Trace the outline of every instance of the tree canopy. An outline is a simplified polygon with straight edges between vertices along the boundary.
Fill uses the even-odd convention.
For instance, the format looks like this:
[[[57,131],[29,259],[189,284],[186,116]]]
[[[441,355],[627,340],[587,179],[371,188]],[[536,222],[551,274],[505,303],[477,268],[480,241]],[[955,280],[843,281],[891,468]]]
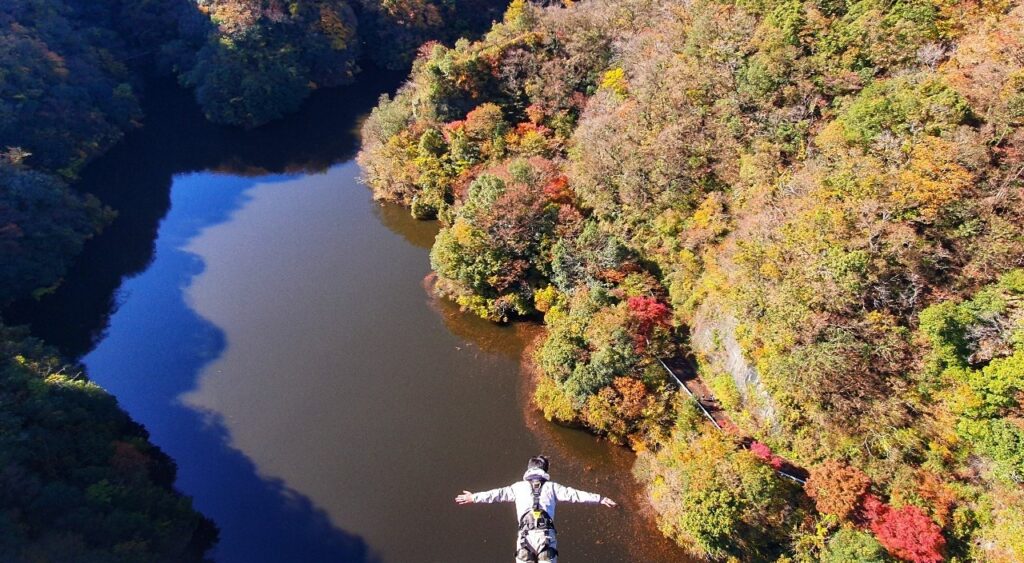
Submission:
[[[1011,2],[760,1],[592,0],[545,7],[516,0],[482,40],[424,46],[400,92],[382,100],[365,125],[360,164],[377,197],[410,205],[413,215],[442,223],[432,254],[438,290],[475,314],[498,321],[541,318],[549,329],[537,352],[539,406],[551,420],[581,425],[650,454],[641,473],[666,533],[700,556],[758,558],[779,541],[789,557],[810,560],[850,553],[915,560],[1021,558],[1020,543],[1009,540],[1021,509],[1020,316],[1016,286],[1024,254],[1024,132],[1024,10]],[[757,439],[752,458],[768,467],[782,458],[813,469],[807,499],[788,503],[803,516],[787,539],[779,539],[781,521],[759,520],[760,534],[748,536],[736,488],[711,479],[699,503],[663,480],[683,483],[691,455],[712,467],[737,447],[712,449],[704,434],[671,431],[681,414],[656,358],[689,354],[741,433]],[[683,516],[701,511],[723,531],[707,535]],[[865,498],[878,501],[873,520],[864,515]],[[766,487],[768,504],[787,495]]]
[[[0,555],[6,561],[200,561],[217,538],[217,528],[192,508],[190,500],[172,489],[176,468],[172,460],[149,442],[145,430],[126,415],[113,397],[83,377],[80,366],[65,364],[53,351],[19,331],[0,327],[0,401],[4,406],[0,427]]]

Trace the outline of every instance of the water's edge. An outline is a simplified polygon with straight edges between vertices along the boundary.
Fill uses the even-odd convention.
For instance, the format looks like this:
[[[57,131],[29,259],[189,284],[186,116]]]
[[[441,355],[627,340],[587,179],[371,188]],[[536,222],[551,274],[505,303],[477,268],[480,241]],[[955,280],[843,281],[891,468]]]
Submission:
[[[220,561],[334,560],[338,561],[491,560],[510,556],[515,525],[507,507],[456,507],[450,498],[463,488],[485,489],[517,479],[526,457],[542,451],[554,457],[553,477],[571,485],[619,497],[621,510],[574,505],[559,510],[562,554],[593,561],[682,559],[655,529],[629,471],[633,455],[585,433],[550,425],[532,406],[526,353],[539,328],[526,325],[501,327],[466,316],[422,287],[436,225],[414,221],[403,208],[374,204],[351,161],[358,145],[358,124],[380,94],[398,84],[393,76],[371,77],[358,86],[316,95],[295,117],[249,133],[211,126],[181,93],[154,100],[150,122],[84,171],[81,186],[121,211],[113,227],[92,241],[58,292],[12,316],[87,365],[93,378],[112,392],[180,467],[177,486],[222,528],[222,542],[213,555]]]

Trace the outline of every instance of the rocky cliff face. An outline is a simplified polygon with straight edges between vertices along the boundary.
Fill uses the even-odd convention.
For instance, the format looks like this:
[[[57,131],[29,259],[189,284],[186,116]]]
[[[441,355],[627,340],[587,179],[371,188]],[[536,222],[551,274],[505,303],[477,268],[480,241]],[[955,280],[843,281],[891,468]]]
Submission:
[[[776,418],[776,410],[772,399],[759,377],[757,370],[748,361],[736,336],[738,323],[737,319],[729,314],[710,306],[705,305],[698,310],[691,331],[691,342],[694,352],[698,357],[701,371],[711,373],[725,373],[731,378],[739,393],[743,406],[753,418],[758,426],[772,426]]]

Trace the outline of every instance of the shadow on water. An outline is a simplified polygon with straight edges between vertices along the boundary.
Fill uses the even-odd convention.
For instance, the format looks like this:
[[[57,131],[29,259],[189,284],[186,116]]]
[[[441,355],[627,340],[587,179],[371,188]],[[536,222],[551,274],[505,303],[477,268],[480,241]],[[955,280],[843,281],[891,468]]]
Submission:
[[[379,204],[374,213],[381,223],[392,232],[399,235],[407,242],[415,247],[428,250],[432,247],[439,228],[439,223],[435,221],[423,221],[412,218],[408,209],[396,204]]]
[[[176,485],[222,528],[221,541],[212,556],[221,561],[376,561],[443,560],[453,550],[459,560],[492,561],[509,554],[506,513],[484,507],[457,507],[450,497],[460,487],[483,487],[517,477],[522,461],[540,447],[560,460],[558,475],[579,486],[610,492],[628,504],[637,493],[627,476],[631,455],[579,432],[547,426],[529,409],[528,389],[519,377],[519,359],[536,331],[526,323],[504,328],[461,314],[451,303],[424,296],[417,284],[426,271],[426,252],[436,235],[437,224],[414,221],[403,208],[378,205],[370,216],[366,191],[353,191],[354,165],[332,166],[355,156],[359,119],[400,77],[364,74],[358,88],[319,93],[295,116],[250,133],[206,124],[188,95],[167,84],[151,86],[148,124],[85,171],[80,186],[122,213],[104,234],[89,242],[84,255],[58,291],[39,302],[20,304],[5,315],[84,361],[95,379],[110,390],[180,467]],[[660,552],[655,528],[630,512],[568,507],[560,509],[565,556],[583,561],[682,561],[677,552]],[[280,197],[294,186],[304,186],[303,198]],[[418,367],[417,378],[406,377],[409,365]],[[333,244],[336,252],[317,253]]]
[[[246,192],[257,183],[242,177],[195,174],[176,178],[176,189],[193,195],[172,200],[177,218],[162,229],[155,247],[156,259],[145,273],[125,282],[124,290],[133,294],[118,313],[131,319],[132,330],[113,331],[102,345],[83,359],[94,374],[119,373],[138,374],[132,381],[116,378],[102,382],[130,413],[145,413],[145,422],[153,440],[173,457],[180,467],[176,486],[194,498],[198,509],[212,518],[222,529],[222,540],[213,553],[221,561],[375,561],[361,538],[336,528],[324,512],[277,480],[262,477],[250,459],[228,445],[229,437],[222,421],[213,416],[203,416],[179,402],[178,397],[193,387],[198,374],[227,348],[223,331],[195,313],[185,299],[182,288],[206,269],[200,257],[180,248],[207,226],[221,223],[247,202]],[[293,176],[260,177],[259,184],[287,181]]]
[[[246,202],[246,191],[258,183],[286,181],[298,173],[322,172],[332,165],[355,157],[360,121],[382,92],[393,90],[401,78],[395,74],[366,72],[357,87],[317,92],[297,115],[250,132],[210,124],[203,118],[190,95],[169,82],[154,82],[149,87],[146,124],[85,170],[76,188],[94,194],[120,214],[102,234],[90,241],[58,291],[38,301],[19,302],[4,312],[9,324],[29,324],[34,334],[59,347],[68,357],[84,359],[94,376],[106,372],[128,374],[133,381],[100,380],[128,411],[145,423],[153,440],[180,465],[176,487],[193,497],[197,508],[222,527],[221,540],[213,555],[220,561],[376,561],[361,537],[336,528],[325,513],[277,479],[263,478],[249,458],[229,446],[224,422],[181,405],[178,396],[192,388],[203,368],[222,354],[228,344],[222,330],[196,315],[185,301],[184,287],[205,269],[201,259],[180,247],[205,227],[223,222]],[[88,354],[105,334],[113,313],[130,316],[134,330],[109,335],[116,340]],[[172,183],[209,182],[199,197],[176,199],[171,194]],[[168,211],[183,213],[177,232],[158,231]],[[125,292],[146,298],[126,300]]]
[[[170,189],[174,175],[210,170],[245,176],[258,176],[275,173],[321,172],[336,163],[352,159],[358,149],[358,130],[363,116],[372,108],[381,93],[394,90],[403,78],[400,73],[366,70],[357,86],[319,91],[313,94],[298,113],[251,131],[211,124],[203,117],[190,92],[180,89],[172,79],[154,79],[147,87],[145,126],[128,134],[124,140],[85,169],[75,187],[80,191],[94,194],[120,214],[101,235],[91,239],[57,291],[38,300],[26,299],[6,308],[2,317],[11,325],[28,324],[35,335],[58,347],[66,355],[76,359],[89,351],[100,338],[118,304],[116,294],[122,280],[142,271],[151,263],[159,224],[170,208]]]

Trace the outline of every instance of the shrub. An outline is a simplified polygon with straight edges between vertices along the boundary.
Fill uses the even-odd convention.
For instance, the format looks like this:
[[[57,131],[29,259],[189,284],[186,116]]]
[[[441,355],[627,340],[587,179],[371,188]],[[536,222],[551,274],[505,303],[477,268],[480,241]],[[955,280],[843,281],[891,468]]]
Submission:
[[[784,460],[779,456],[774,454],[769,446],[757,441],[753,441],[750,446],[750,450],[753,455],[765,462],[775,470],[780,470],[784,464]]]
[[[822,563],[884,563],[891,560],[879,542],[869,534],[852,528],[842,528],[829,539],[821,559]]]
[[[676,431],[666,445],[655,454],[641,453],[637,463],[636,473],[645,486],[658,514],[659,528],[688,551],[700,557],[713,558],[767,556],[761,549],[786,535],[788,511],[785,507],[787,496],[787,485],[777,478],[772,470],[748,451],[737,448],[726,435],[713,430],[699,431],[695,434],[682,429]]]
[[[576,414],[570,399],[558,384],[549,377],[541,376],[534,393],[535,400],[546,420],[567,424],[576,420]]]
[[[870,486],[870,479],[860,470],[835,460],[828,460],[812,468],[810,477],[806,483],[805,490],[810,497],[815,500],[815,505],[819,512],[834,515],[844,520],[849,519],[852,515]]]
[[[667,305],[655,298],[644,296],[628,297],[627,305],[634,327],[633,337],[634,345],[638,353],[643,353],[647,346],[647,342],[653,334],[656,328],[666,328],[672,315]]]

